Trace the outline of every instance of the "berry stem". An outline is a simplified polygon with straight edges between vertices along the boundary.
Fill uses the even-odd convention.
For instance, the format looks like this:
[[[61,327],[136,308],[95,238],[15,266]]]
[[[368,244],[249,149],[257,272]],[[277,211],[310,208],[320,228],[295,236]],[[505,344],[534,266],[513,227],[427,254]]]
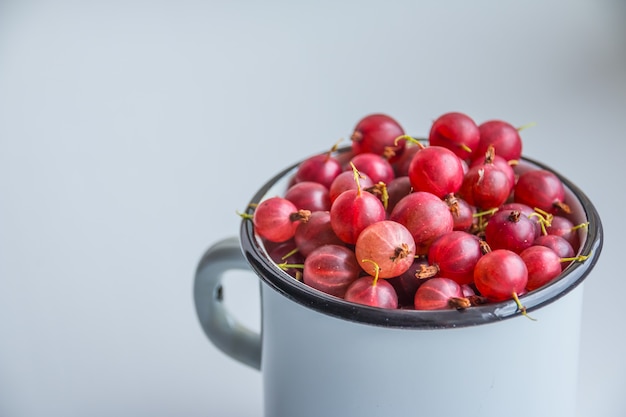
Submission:
[[[535,207],[533,212],[527,217],[531,218],[534,217],[538,217],[538,219],[541,229],[543,235],[547,235],[548,233],[546,228],[550,226],[553,218],[553,215],[539,208]]]
[[[523,315],[529,319],[533,321],[536,321],[536,319],[532,317],[527,314],[526,308],[521,302],[519,299],[518,294],[514,291],[512,294],[512,296],[518,307],[518,308],[522,314]]]
[[[283,256],[280,258],[283,260],[287,259],[291,256],[299,252],[299,249],[296,247],[287,253]]]
[[[589,255],[578,255],[580,256],[572,257],[561,258],[561,262],[569,262],[573,261],[582,262],[588,259]]]
[[[326,158],[327,160],[331,158],[333,153],[337,151],[340,143],[343,139],[344,138],[340,138],[328,151],[326,154],[327,158]]]
[[[353,171],[353,174],[355,182],[357,186],[357,196],[360,197],[361,195],[361,191],[360,180],[359,180],[361,176],[360,172],[357,169],[353,162],[350,162],[350,165]]]
[[[254,216],[253,215],[253,214],[246,213],[242,213],[237,211],[236,213],[242,218],[246,220],[252,220]]]
[[[389,196],[386,184],[382,181],[366,189],[369,192],[379,197],[385,209],[388,209]]]
[[[378,264],[374,261],[369,259],[363,259],[362,262],[370,262],[374,265],[375,271],[375,275],[372,284],[372,286],[375,286],[379,277],[380,268]]]
[[[536,126],[537,123],[535,122],[531,122],[517,128],[518,133],[519,132],[525,129]]]
[[[405,140],[410,143],[412,143],[416,145],[422,149],[426,147],[425,146],[421,141],[420,139],[412,137],[413,136],[407,135],[401,135],[394,139],[394,143],[397,147],[398,142],[401,140]]]
[[[296,269],[304,269],[304,264],[292,264],[284,262],[276,265],[281,269],[285,270],[293,268]]]
[[[581,228],[585,228],[588,227],[589,223],[590,222],[585,222],[574,226],[574,227],[571,228],[572,231],[577,230]]]
[[[514,167],[518,165],[520,161],[516,159],[510,159],[512,160],[508,160],[507,162],[510,166]]]
[[[496,213],[499,209],[500,208],[496,207],[491,209],[475,213],[473,215],[474,218],[479,218],[488,215],[492,215]]]

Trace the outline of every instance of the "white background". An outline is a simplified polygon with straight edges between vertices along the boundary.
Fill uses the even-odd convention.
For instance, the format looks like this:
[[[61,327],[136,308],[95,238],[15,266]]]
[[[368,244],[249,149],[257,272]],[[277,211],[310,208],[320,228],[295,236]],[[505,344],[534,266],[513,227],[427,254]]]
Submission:
[[[499,117],[519,126],[535,121],[536,126],[524,131],[524,154],[547,163],[578,184],[596,204],[605,225],[605,247],[599,263],[585,285],[579,417],[623,417],[626,413],[626,367],[624,333],[625,152],[626,112],[626,2],[617,0],[481,1],[296,2],[280,1],[50,1],[0,1],[0,417],[199,416],[261,416],[262,390],[260,374],[226,357],[208,342],[197,323],[192,298],[193,273],[198,260],[209,244],[238,232],[240,211],[263,182],[277,171],[348,136],[359,117],[380,110],[396,117],[410,134],[425,135],[433,118],[449,110],[465,111],[478,122]],[[253,280],[234,284],[226,299],[245,322],[258,327],[258,293]]]

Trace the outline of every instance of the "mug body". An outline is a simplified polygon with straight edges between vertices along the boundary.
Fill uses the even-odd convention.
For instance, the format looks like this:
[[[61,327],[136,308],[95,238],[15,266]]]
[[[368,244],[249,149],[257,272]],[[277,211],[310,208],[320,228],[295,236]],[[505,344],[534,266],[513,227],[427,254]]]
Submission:
[[[583,290],[582,285],[560,300],[534,312],[535,322],[522,317],[469,327],[436,329],[391,328],[354,322],[315,311],[284,296],[266,284],[262,284],[262,368],[266,417],[347,416],[373,417],[399,415],[433,417],[448,417],[456,415],[484,417],[519,416],[570,416],[575,414],[581,310]]]

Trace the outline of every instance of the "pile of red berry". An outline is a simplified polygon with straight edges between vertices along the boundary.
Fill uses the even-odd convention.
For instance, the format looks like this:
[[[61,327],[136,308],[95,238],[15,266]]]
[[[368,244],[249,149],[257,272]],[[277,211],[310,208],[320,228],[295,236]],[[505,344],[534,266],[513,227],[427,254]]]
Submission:
[[[518,297],[539,288],[554,280],[570,262],[583,262],[586,257],[578,256],[580,241],[578,230],[587,224],[575,224],[571,217],[564,185],[555,173],[541,168],[519,169],[522,150],[521,130],[502,120],[490,120],[479,125],[465,113],[449,112],[435,119],[427,138],[417,139],[406,134],[398,122],[384,113],[368,115],[358,122],[351,136],[351,148],[339,153],[335,144],[328,152],[310,157],[299,164],[284,195],[269,197],[260,202],[247,217],[253,222],[255,232],[276,264],[295,278],[320,291],[353,302],[377,307],[425,310],[469,308],[474,305],[514,299],[524,315],[525,310]]]

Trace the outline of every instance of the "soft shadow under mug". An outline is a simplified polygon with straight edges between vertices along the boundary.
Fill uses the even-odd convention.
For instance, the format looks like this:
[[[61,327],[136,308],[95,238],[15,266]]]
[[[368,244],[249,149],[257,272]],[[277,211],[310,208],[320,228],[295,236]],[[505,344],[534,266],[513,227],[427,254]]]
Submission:
[[[595,265],[602,247],[602,227],[597,211],[582,191],[556,172],[565,185],[573,219],[578,223],[589,222],[588,228],[580,228],[581,244],[579,254],[588,256],[587,260],[570,264],[559,278],[542,288],[525,294],[521,299],[534,321],[522,316],[514,300],[472,307],[461,311],[453,310],[438,311],[386,310],[353,304],[317,291],[285,273],[268,257],[249,220],[242,221],[239,237],[221,240],[209,248],[198,265],[194,284],[194,297],[197,314],[203,330],[214,345],[233,358],[260,371],[263,379],[264,417],[352,416],[499,417],[529,416],[538,417],[573,416],[576,409],[579,344],[584,281]],[[253,270],[259,278],[261,302],[261,333],[247,329],[222,303],[223,277],[229,270]],[[251,206],[268,197],[284,193],[298,164],[280,173],[265,184],[251,200]],[[523,158],[520,169],[549,168],[538,162]]]

